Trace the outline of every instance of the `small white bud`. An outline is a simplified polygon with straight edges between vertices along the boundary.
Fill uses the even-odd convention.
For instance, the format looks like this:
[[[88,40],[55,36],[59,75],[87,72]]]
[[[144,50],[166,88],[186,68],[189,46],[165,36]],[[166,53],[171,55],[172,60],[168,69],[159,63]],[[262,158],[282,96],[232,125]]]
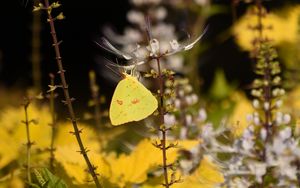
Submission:
[[[270,103],[269,102],[265,102],[264,104],[264,108],[265,110],[269,110],[270,108]]]
[[[253,121],[254,124],[256,125],[260,125],[260,118],[258,116],[254,116]]]
[[[176,123],[176,119],[174,115],[173,115],[168,114],[164,115],[164,123],[167,128],[171,127]]]
[[[191,96],[193,103],[194,104],[198,102],[198,96],[196,94],[192,94]]]
[[[192,116],[189,114],[187,114],[185,118],[186,122],[187,125],[190,126],[192,125]]]
[[[285,90],[284,89],[280,89],[279,92],[280,95],[284,95],[285,94]]]
[[[277,108],[280,108],[282,106],[283,102],[282,100],[277,100],[275,104]]]
[[[291,115],[289,114],[284,114],[283,119],[283,123],[286,124],[290,123],[291,119]]]
[[[193,104],[192,97],[191,96],[187,96],[186,95],[185,100],[188,105],[192,105]]]
[[[262,140],[265,141],[267,136],[267,130],[263,128],[260,130],[260,135]]]
[[[202,108],[201,108],[198,113],[198,119],[200,122],[204,122],[207,118],[207,114],[205,110]]]
[[[254,108],[258,109],[260,107],[260,103],[259,100],[255,99],[253,100],[253,104],[252,104]]]
[[[173,39],[175,40],[170,41],[171,48],[174,50],[177,50],[179,48],[179,44],[178,44],[177,40]]]
[[[276,112],[276,119],[275,117],[277,125],[281,125],[283,122],[283,113],[281,112]]]
[[[286,127],[286,128],[280,131],[279,133],[279,137],[283,140],[285,140],[291,137],[292,132],[290,127]]]
[[[149,46],[147,48],[150,52],[150,56],[157,56],[159,53],[160,48],[159,45],[159,41],[156,39],[151,39],[150,42]]]
[[[246,117],[246,121],[249,122],[253,121],[253,115],[251,114],[247,114]]]
[[[180,109],[181,105],[181,101],[179,99],[175,99],[174,104],[176,108]]]
[[[183,97],[185,93],[184,92],[183,90],[179,90],[178,95],[180,96],[178,97]]]

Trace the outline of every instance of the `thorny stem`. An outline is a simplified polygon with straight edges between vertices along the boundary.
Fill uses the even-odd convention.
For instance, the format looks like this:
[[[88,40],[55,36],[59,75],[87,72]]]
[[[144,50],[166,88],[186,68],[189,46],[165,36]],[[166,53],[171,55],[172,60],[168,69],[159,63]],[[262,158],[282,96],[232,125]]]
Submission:
[[[51,117],[52,123],[51,121],[52,132],[51,136],[50,151],[50,162],[49,160],[50,165],[50,169],[53,170],[54,170],[54,163],[55,157],[54,153],[55,149],[54,144],[54,138],[56,134],[56,122],[55,105],[55,99],[56,95],[54,90],[53,89],[50,93],[49,99],[50,101],[50,109]],[[52,74],[50,74],[50,81],[52,86],[56,85],[55,84],[54,82],[55,76]]]
[[[160,104],[159,109],[160,125],[164,125],[164,105],[163,100],[164,90],[163,83],[164,85],[164,80],[162,76],[161,68],[160,63],[160,58],[156,58],[158,70],[159,86],[159,94]],[[165,181],[164,186],[167,188],[169,188],[170,184],[168,178],[168,167],[167,163],[166,144],[166,129],[164,128],[160,129],[159,130],[161,131],[162,135],[162,137],[160,141],[161,142],[160,144],[162,148],[163,161],[163,165],[164,181]]]
[[[93,71],[91,71],[89,77],[90,75],[90,88],[92,96],[92,97],[94,104],[94,119],[97,127],[100,127],[101,121],[101,113],[99,99],[99,89],[96,83],[95,72]]]
[[[33,143],[31,142],[30,135],[30,131],[29,127],[30,123],[28,116],[28,107],[30,103],[30,100],[28,99],[24,99],[24,104],[25,120],[23,123],[24,123],[26,127],[26,133],[27,141],[26,145],[27,151],[26,149],[27,154],[27,158],[26,171],[27,180],[30,185],[31,182],[31,178],[30,167],[31,151],[31,147]]]
[[[96,172],[95,173],[96,168],[92,164],[87,154],[87,150],[84,146],[83,142],[82,142],[79,129],[78,130],[77,120],[74,112],[72,103],[73,99],[70,97],[68,87],[65,76],[63,67],[62,60],[60,53],[59,43],[57,38],[56,33],[54,22],[50,11],[47,11],[49,26],[50,24],[51,33],[53,41],[53,45],[55,50],[56,58],[57,63],[59,71],[58,72],[60,76],[62,86],[65,98],[65,103],[67,106],[74,131],[73,133],[75,136],[77,140],[78,144],[80,148],[80,154],[82,154],[88,167],[88,170],[92,177],[95,184],[97,188],[101,188],[102,187],[99,182]],[[49,10],[49,0],[44,0],[46,9]]]

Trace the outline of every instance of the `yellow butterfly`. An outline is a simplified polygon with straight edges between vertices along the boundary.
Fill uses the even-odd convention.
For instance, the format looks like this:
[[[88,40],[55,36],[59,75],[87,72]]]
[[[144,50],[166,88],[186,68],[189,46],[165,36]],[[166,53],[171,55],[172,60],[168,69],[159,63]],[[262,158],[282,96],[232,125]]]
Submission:
[[[124,77],[118,84],[113,95],[109,111],[109,115],[112,125],[120,125],[128,122],[137,121],[144,119],[153,113],[157,109],[158,105],[157,99],[153,95],[148,89],[137,80],[137,78],[126,73],[123,73]]]

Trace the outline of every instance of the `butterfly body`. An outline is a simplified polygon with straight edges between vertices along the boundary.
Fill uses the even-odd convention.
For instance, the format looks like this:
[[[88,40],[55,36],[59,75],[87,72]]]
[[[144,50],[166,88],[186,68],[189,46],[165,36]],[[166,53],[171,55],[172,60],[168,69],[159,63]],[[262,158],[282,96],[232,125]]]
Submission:
[[[158,105],[157,99],[153,95],[147,88],[138,81],[136,77],[127,74],[123,74],[125,78],[120,81],[117,86],[113,95],[109,111],[109,115],[112,125],[119,125],[130,122],[135,121],[139,121],[146,118],[150,115],[157,109]]]

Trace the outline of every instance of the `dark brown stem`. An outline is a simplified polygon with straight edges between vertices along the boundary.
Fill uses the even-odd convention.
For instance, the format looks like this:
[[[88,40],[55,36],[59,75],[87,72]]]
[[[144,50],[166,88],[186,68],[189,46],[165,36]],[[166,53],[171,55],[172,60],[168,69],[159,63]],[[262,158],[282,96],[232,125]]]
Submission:
[[[24,104],[25,120],[23,123],[24,123],[26,127],[26,133],[27,141],[26,145],[27,151],[26,149],[27,155],[26,172],[27,180],[30,185],[31,183],[31,177],[30,168],[31,153],[31,149],[32,143],[30,137],[30,127],[29,129],[30,122],[28,116],[28,107],[30,103],[30,100],[28,99],[24,99]]]
[[[33,85],[36,92],[40,92],[41,90],[41,76],[40,63],[41,59],[40,54],[40,40],[41,22],[41,16],[39,11],[38,11],[33,14],[32,27],[32,60],[31,58],[32,64],[32,69]],[[36,4],[40,1],[36,0],[33,2]]]
[[[55,149],[54,144],[54,140],[56,133],[56,121],[55,104],[55,99],[56,95],[54,90],[51,90],[49,98],[50,102],[50,106],[51,120],[52,121],[51,123],[52,131],[51,135],[50,152],[50,158],[49,165],[50,163],[50,168],[53,172],[54,168],[54,165],[55,157],[54,153]],[[50,81],[52,86],[56,86],[55,85],[54,79],[55,81],[55,76],[52,74],[50,74]]]
[[[74,112],[72,103],[73,99],[70,96],[68,88],[68,85],[66,81],[65,74],[64,75],[65,70],[63,68],[62,59],[60,53],[59,43],[56,34],[56,32],[53,18],[52,17],[51,12],[49,8],[50,7],[49,2],[48,0],[44,0],[45,6],[47,10],[48,20],[50,26],[54,49],[55,50],[57,65],[59,70],[58,72],[60,76],[62,86],[64,95],[65,97],[65,103],[67,106],[70,117],[73,127],[74,131],[73,133],[75,136],[77,140],[80,150],[80,154],[82,154],[88,167],[88,170],[92,177],[97,188],[98,188],[102,187],[99,182],[97,175],[96,171],[95,173],[96,168],[92,164],[87,154],[87,149],[85,148],[83,143],[81,139],[80,132],[78,128],[77,121],[77,119]]]
[[[94,119],[97,127],[99,128],[101,123],[101,112],[100,108],[99,93],[99,88],[96,83],[95,72],[93,71],[91,71],[89,75],[90,79],[90,88],[92,96],[92,97],[94,104]]]
[[[164,81],[161,70],[160,62],[160,58],[156,58],[158,70],[159,88],[159,97],[160,101],[159,112],[160,126],[164,127],[164,101],[163,97],[164,93]],[[166,132],[167,132],[165,128],[159,128],[162,134],[162,137],[160,141],[161,148],[162,152],[163,160],[163,166],[164,182],[164,186],[167,188],[169,188],[170,184],[168,178],[168,170],[166,148]]]
[[[261,44],[262,39],[263,41],[262,37],[263,29],[262,19],[263,13],[263,9],[262,5],[261,0],[256,0],[256,5],[258,9],[258,25],[257,25],[259,33],[259,38],[258,36],[259,42],[258,40],[259,44]]]
[[[237,5],[239,0],[231,0],[231,6],[232,18],[232,22],[235,23],[237,19],[237,15],[236,8]]]

